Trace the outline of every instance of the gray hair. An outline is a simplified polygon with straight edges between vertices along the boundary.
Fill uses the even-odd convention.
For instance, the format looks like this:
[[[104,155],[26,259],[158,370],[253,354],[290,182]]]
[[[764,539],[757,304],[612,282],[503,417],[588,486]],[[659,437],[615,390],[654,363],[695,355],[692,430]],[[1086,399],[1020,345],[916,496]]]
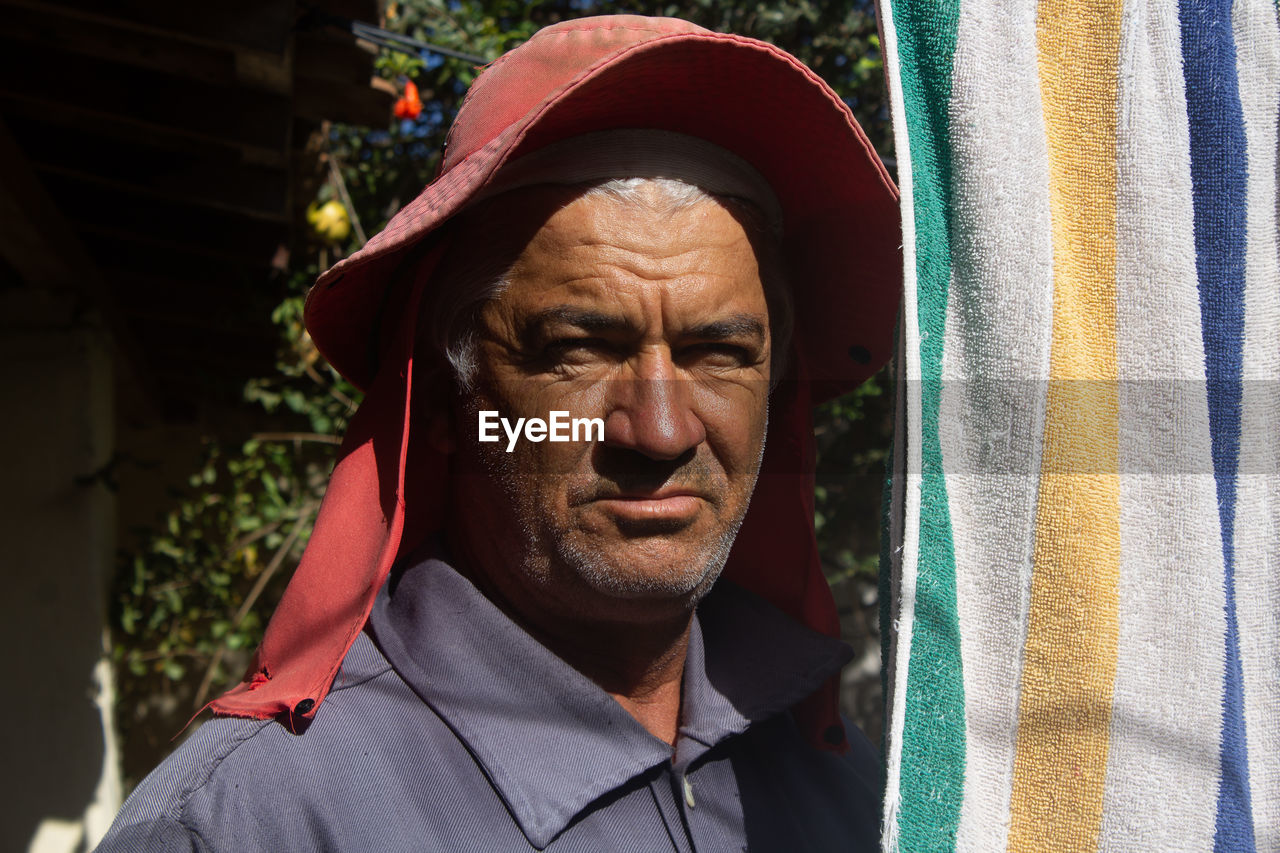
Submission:
[[[437,279],[423,310],[422,335],[449,364],[459,387],[465,391],[472,389],[478,368],[476,331],[482,307],[490,300],[498,297],[510,284],[510,273],[519,247],[491,247],[491,251],[477,252],[471,242],[459,239],[455,237],[432,277]],[[657,189],[662,206],[658,212],[669,215],[707,201],[716,201],[738,217],[755,249],[769,315],[772,342],[771,387],[776,386],[786,365],[793,324],[793,300],[782,257],[780,226],[751,200],[709,192],[698,185],[671,177],[638,178],[614,178],[578,187],[581,191],[573,199],[606,196],[627,204],[653,204],[646,190]],[[481,210],[473,209],[463,213],[452,227],[465,230],[492,228]]]

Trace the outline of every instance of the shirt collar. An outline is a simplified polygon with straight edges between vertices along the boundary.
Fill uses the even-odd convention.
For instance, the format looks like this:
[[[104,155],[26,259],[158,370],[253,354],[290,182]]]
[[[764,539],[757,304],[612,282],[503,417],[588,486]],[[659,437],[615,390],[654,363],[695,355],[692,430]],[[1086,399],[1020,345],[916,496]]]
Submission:
[[[392,666],[468,747],[535,849],[543,849],[592,801],[672,758],[671,747],[645,730],[613,698],[531,637],[446,563],[432,557],[395,574],[379,594],[369,618],[370,632]],[[851,657],[847,646],[793,622],[766,602],[723,582],[700,606],[692,627],[684,677],[677,767],[682,769],[720,741],[782,711],[814,691]]]

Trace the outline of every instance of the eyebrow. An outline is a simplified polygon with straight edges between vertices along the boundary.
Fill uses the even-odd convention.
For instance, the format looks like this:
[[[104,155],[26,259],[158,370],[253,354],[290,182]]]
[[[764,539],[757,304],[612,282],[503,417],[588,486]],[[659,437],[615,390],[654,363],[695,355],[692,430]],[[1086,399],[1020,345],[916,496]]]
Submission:
[[[564,323],[589,332],[610,332],[625,331],[633,327],[624,317],[568,306],[555,306],[542,310],[533,316],[527,328],[531,331],[537,331],[554,322]],[[732,315],[693,327],[684,333],[688,337],[716,341],[744,337],[748,337],[762,344],[766,336],[766,326],[757,316],[743,313]]]
[[[708,340],[726,340],[735,338],[748,337],[759,343],[763,343],[766,335],[765,325],[755,316],[747,314],[736,314],[728,317],[713,321],[690,329],[687,333],[690,337]]]
[[[555,306],[543,310],[534,315],[529,324],[529,329],[541,329],[554,322],[559,322],[592,332],[607,331],[623,331],[631,327],[623,317],[569,306]]]

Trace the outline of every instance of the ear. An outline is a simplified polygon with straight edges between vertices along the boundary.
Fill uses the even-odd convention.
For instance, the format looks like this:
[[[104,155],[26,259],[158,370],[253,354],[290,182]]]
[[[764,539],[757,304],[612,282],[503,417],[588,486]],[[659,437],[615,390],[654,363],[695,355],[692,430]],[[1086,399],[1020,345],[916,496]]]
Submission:
[[[435,410],[429,417],[426,424],[427,434],[426,438],[431,447],[441,454],[447,455],[453,453],[457,446],[452,409],[447,408]]]
[[[420,380],[414,391],[414,405],[417,412],[421,438],[433,449],[443,455],[452,454],[457,448],[457,433],[455,412],[457,396],[457,389],[451,372],[447,367],[441,366],[427,372]]]

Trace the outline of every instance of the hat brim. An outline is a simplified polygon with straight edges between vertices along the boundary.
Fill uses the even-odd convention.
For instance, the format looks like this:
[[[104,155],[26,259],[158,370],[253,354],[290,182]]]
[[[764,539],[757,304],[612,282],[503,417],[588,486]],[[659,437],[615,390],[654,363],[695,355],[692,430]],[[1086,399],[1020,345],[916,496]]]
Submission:
[[[433,182],[366,246],[324,274],[308,296],[305,317],[309,333],[330,363],[358,387],[368,388],[377,372],[384,326],[399,317],[386,294],[405,262],[407,251],[429,237],[480,193],[505,163],[553,142],[589,132],[625,128],[655,128],[699,137],[731,151],[751,163],[772,186],[784,212],[784,248],[795,302],[794,352],[805,364],[815,402],[852,389],[876,371],[890,357],[901,284],[901,244],[896,191],[878,156],[844,104],[819,78],[787,53],[757,40],[715,33],[679,33],[645,41],[612,54],[587,68]]]

